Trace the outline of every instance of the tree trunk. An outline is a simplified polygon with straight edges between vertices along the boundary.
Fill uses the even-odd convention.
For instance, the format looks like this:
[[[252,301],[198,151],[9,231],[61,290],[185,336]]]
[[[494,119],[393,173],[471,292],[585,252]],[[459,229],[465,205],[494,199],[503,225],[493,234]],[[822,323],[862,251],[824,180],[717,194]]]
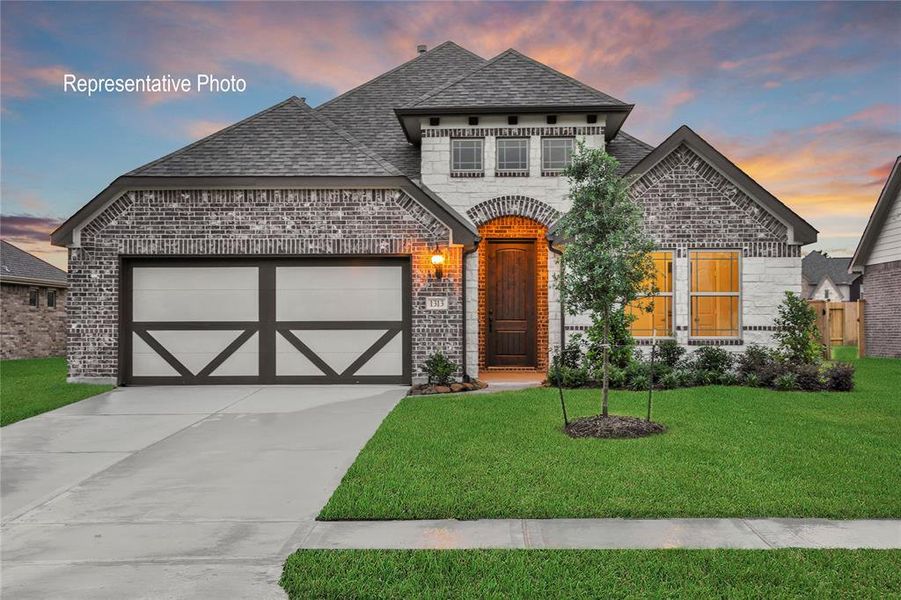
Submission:
[[[604,322],[603,353],[603,372],[602,395],[602,417],[608,417],[608,403],[609,379],[609,309],[605,309],[603,313]]]

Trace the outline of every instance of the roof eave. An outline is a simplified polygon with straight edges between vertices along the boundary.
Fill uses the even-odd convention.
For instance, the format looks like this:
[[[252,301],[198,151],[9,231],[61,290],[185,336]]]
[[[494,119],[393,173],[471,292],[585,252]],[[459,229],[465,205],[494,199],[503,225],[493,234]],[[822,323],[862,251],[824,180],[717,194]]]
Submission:
[[[875,205],[849,265],[849,272],[862,273],[879,233],[882,229],[885,216],[901,189],[901,156],[898,156]]]
[[[14,276],[10,275],[0,275],[0,283],[9,284],[22,285],[61,288],[67,288],[69,284],[65,281],[54,280],[39,278]]]
[[[402,107],[393,109],[409,143],[418,144],[420,140],[420,130],[412,126],[413,120],[408,117],[439,116],[518,114],[543,114],[600,113],[616,116],[612,119],[608,118],[604,137],[608,141],[615,137],[624,122],[634,107],[634,104],[589,104],[585,105],[548,105],[514,106],[507,105],[491,106],[431,107]]]

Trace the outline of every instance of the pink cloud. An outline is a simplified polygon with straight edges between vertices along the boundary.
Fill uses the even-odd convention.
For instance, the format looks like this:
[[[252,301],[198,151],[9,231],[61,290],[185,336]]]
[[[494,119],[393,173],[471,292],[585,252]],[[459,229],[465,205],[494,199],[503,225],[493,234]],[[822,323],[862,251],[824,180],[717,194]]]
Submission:
[[[205,120],[198,120],[187,123],[184,130],[191,139],[201,139],[226,127],[233,123],[228,122]]]
[[[60,225],[61,219],[35,216],[27,215],[0,215],[0,238],[13,244],[24,250],[65,270],[67,266],[67,249],[59,248],[50,245],[50,233]]]

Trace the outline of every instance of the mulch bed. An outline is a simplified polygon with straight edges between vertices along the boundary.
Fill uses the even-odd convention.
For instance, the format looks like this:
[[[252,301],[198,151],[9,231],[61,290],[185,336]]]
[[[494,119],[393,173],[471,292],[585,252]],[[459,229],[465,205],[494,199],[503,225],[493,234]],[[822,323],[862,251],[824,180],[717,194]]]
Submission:
[[[430,384],[420,384],[412,386],[409,395],[430,395],[435,394],[458,393],[483,389],[488,385],[480,380],[472,380],[471,382],[459,383],[453,383],[447,386]]]
[[[648,436],[665,432],[665,426],[659,423],[649,422],[635,417],[611,415],[607,417],[598,415],[574,420],[564,429],[568,435],[575,438],[593,437],[598,438],[634,438]]]

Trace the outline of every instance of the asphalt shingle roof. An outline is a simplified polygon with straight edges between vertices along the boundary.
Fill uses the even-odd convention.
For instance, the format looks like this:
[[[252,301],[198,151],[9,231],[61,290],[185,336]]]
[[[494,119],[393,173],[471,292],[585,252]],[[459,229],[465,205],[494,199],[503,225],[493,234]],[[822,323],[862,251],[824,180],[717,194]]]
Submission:
[[[815,286],[826,276],[830,277],[836,285],[849,285],[859,277],[858,273],[849,273],[848,269],[851,261],[851,257],[829,257],[818,251],[813,251],[802,259],[802,275],[807,282]]]
[[[53,282],[65,286],[67,282],[67,276],[66,272],[36,257],[5,241],[0,241],[0,280],[8,278],[17,278]]]
[[[132,176],[391,176],[402,174],[394,166],[296,97],[293,97],[181,149],[128,173]]]
[[[626,173],[652,151],[654,147],[630,135],[623,131],[619,131],[614,139],[607,142],[605,146],[607,152],[618,160],[620,164],[618,171],[621,176]]]
[[[509,49],[470,72],[434,89],[403,107],[406,108],[524,107],[547,106],[575,106],[600,105],[629,106],[623,102],[536,61],[512,49]]]
[[[407,140],[393,110],[413,101],[432,89],[471,71],[485,63],[484,59],[452,42],[446,42],[388,72],[317,107],[316,111],[347,131],[353,136],[377,152],[407,175],[415,178],[420,176],[420,151]]]

